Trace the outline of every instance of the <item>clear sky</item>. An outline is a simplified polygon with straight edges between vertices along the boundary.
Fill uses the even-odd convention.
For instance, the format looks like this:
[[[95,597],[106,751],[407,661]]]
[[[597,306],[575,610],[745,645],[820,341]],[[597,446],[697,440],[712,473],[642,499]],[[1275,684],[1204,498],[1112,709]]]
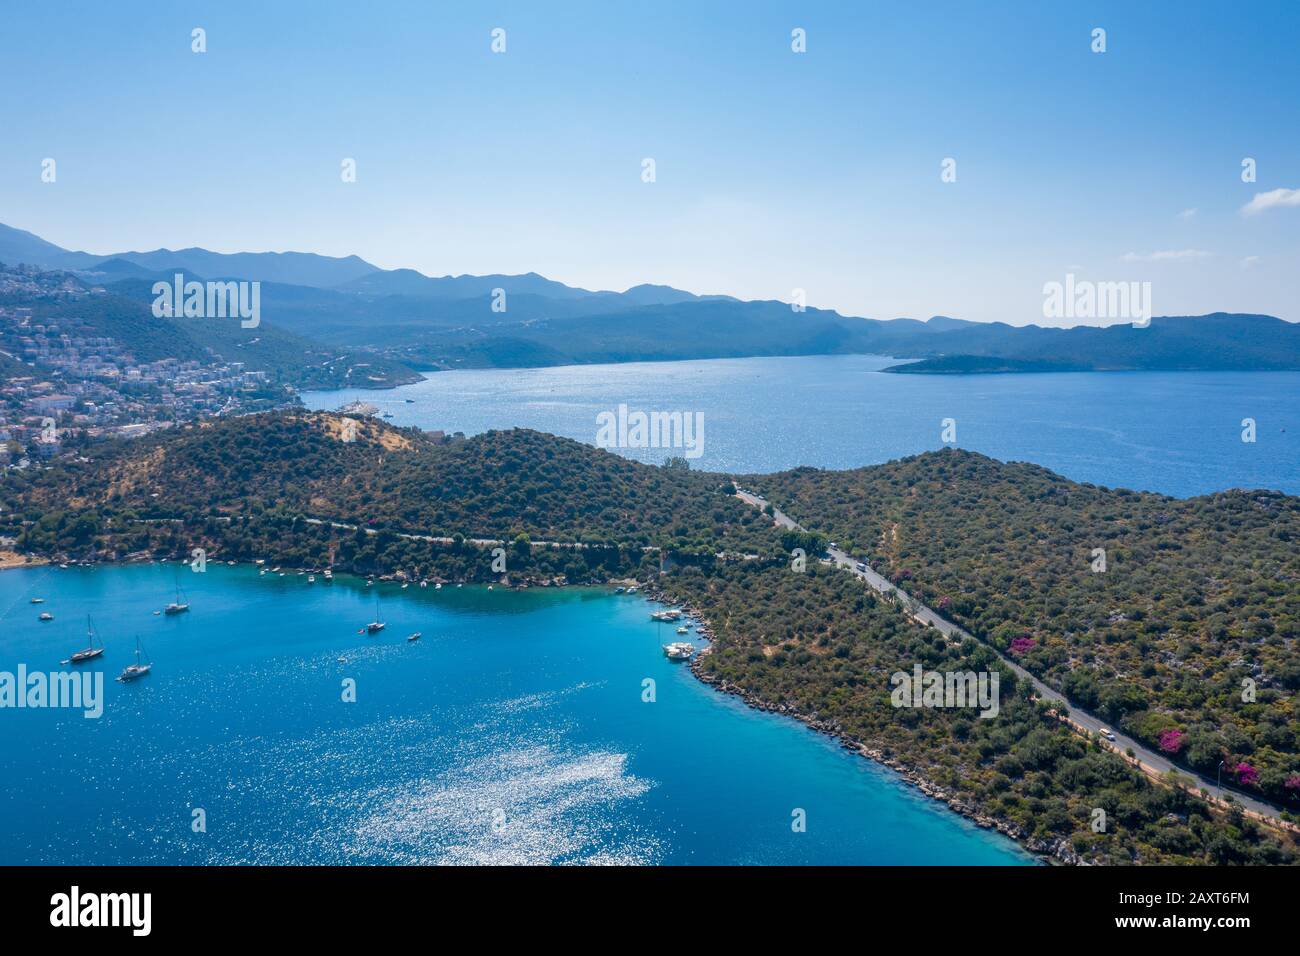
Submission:
[[[96,2],[7,3],[0,24],[0,221],[91,253],[197,245],[220,251],[297,250],[362,257],[382,267],[412,267],[432,275],[532,271],[591,289],[663,282],[698,292],[785,299],[802,287],[810,305],[881,318],[936,315],[1042,323],[1043,284],[1065,278],[1150,280],[1156,315],[1250,310],[1300,319],[1300,133],[1300,4],[1295,2],[955,3],[472,2]],[[192,28],[207,30],[207,53],[191,53]],[[1241,182],[1242,158],[1257,160],[1257,183]],[[807,53],[791,52],[791,29],[806,29]],[[57,160],[57,182],[41,183],[41,161]],[[343,183],[339,164],[354,157],[358,181]],[[490,31],[506,30],[506,53],[492,53]],[[1093,28],[1106,29],[1106,53],[1091,52]],[[957,182],[941,182],[941,162],[956,159]],[[642,182],[642,159],[656,160],[656,182]]]

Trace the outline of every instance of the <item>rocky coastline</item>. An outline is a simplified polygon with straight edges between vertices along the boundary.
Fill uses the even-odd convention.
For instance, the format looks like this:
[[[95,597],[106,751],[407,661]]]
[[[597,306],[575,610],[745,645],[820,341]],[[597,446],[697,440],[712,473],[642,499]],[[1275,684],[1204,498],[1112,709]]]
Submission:
[[[837,740],[845,750],[872,760],[892,770],[906,783],[982,828],[995,831],[1015,841],[1046,865],[1087,865],[1065,837],[1050,841],[1034,838],[1015,823],[995,818],[927,779],[919,772],[879,749],[870,747],[847,734],[838,722],[800,713],[785,705],[776,705],[757,697],[746,689],[708,672],[702,664],[712,648],[707,648],[692,659],[689,665],[695,677],[715,690],[736,696],[751,708],[792,718],[814,730]],[[698,622],[696,631],[711,641],[715,640],[713,628],[699,609],[676,598],[657,584],[645,585],[642,593],[649,599],[679,607]]]

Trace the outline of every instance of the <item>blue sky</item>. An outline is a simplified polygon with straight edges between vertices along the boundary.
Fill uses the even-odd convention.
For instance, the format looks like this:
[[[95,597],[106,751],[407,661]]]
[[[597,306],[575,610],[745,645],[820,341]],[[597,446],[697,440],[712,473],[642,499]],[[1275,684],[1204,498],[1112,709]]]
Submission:
[[[99,252],[199,245],[220,251],[297,250],[360,255],[378,265],[441,274],[533,271],[591,289],[657,281],[696,291],[785,300],[802,287],[810,305],[877,317],[944,315],[1042,323],[1043,284],[1065,278],[1150,281],[1156,314],[1254,311],[1300,320],[1300,204],[1242,213],[1255,194],[1300,189],[1300,65],[1294,51],[1300,4],[1162,3],[441,3],[135,2],[10,5],[0,28],[0,220],[70,248]],[[206,28],[208,53],[190,52],[191,28]],[[1242,157],[1258,161],[1257,183],[1241,182]],[[40,182],[43,158],[57,159],[57,183]],[[357,183],[340,181],[342,158],[357,160]],[[794,27],[807,30],[807,53],[790,52]],[[506,53],[490,52],[492,28],[506,29]],[[1090,51],[1092,28],[1106,29],[1107,52]],[[940,163],[955,158],[957,182],[940,182]],[[656,182],[641,182],[641,161],[656,160]]]

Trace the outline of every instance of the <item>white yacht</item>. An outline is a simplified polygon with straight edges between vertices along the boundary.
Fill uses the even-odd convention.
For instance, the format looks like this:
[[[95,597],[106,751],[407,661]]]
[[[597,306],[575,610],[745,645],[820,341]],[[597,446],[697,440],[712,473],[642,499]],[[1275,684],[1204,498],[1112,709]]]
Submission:
[[[379,609],[379,605],[378,594],[376,594],[376,618],[365,627],[368,634],[373,634],[383,630],[386,626]]]
[[[124,668],[117,680],[123,683],[129,682],[150,673],[152,665],[146,656],[142,662],[142,650],[139,639],[137,636],[135,654],[135,663]]]
[[[695,646],[688,642],[674,642],[664,646],[663,650],[666,656],[671,660],[685,660],[690,658],[695,652]]]
[[[69,659],[69,663],[78,664],[99,657],[105,652],[102,642],[94,630],[91,618],[87,616],[87,633],[88,637],[87,646],[83,649],[73,653]]]

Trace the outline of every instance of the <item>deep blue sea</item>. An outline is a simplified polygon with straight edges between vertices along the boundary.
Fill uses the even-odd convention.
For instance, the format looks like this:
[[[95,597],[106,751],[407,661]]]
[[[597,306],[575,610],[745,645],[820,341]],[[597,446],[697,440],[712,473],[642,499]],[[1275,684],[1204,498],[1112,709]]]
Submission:
[[[1300,493],[1300,372],[1141,372],[947,376],[885,374],[879,371],[896,360],[874,356],[811,356],[578,366],[529,370],[465,370],[430,374],[424,382],[390,391],[319,391],[302,396],[309,407],[332,409],[355,397],[372,402],[396,424],[476,434],[488,429],[524,426],[596,444],[598,413],[618,410],[700,412],[704,425],[703,453],[692,467],[731,472],[765,472],[806,465],[839,469],[874,464],[943,446],[943,419],[954,419],[956,444],[1004,460],[1031,461],[1077,480],[1186,497],[1234,487],[1261,487]],[[680,449],[614,449],[641,460],[659,462]],[[1243,419],[1255,420],[1255,442],[1242,441]]]
[[[904,785],[895,775],[791,720],[757,712],[703,684],[660,652],[672,635],[649,620],[650,603],[596,589],[511,591],[378,585],[387,629],[372,638],[356,632],[374,616],[374,589],[352,578],[310,584],[298,574],[260,577],[254,568],[211,565],[203,575],[181,569],[192,612],[171,618],[153,613],[172,598],[175,564],[0,571],[0,671],[54,669],[84,642],[84,618],[91,612],[108,650],[93,667],[106,673],[104,714],[97,720],[69,710],[0,710],[0,863],[324,863],[1009,864],[1032,862],[1010,842],[973,826]],[[154,665],[154,673],[126,686],[111,680],[130,659],[137,634]],[[193,832],[195,809],[204,810],[207,832]],[[355,680],[355,702],[343,701],[344,679]],[[796,809],[806,813],[806,832],[791,827]],[[646,679],[654,681],[654,702],[643,701]],[[54,622],[37,623],[40,609],[55,614]]]

